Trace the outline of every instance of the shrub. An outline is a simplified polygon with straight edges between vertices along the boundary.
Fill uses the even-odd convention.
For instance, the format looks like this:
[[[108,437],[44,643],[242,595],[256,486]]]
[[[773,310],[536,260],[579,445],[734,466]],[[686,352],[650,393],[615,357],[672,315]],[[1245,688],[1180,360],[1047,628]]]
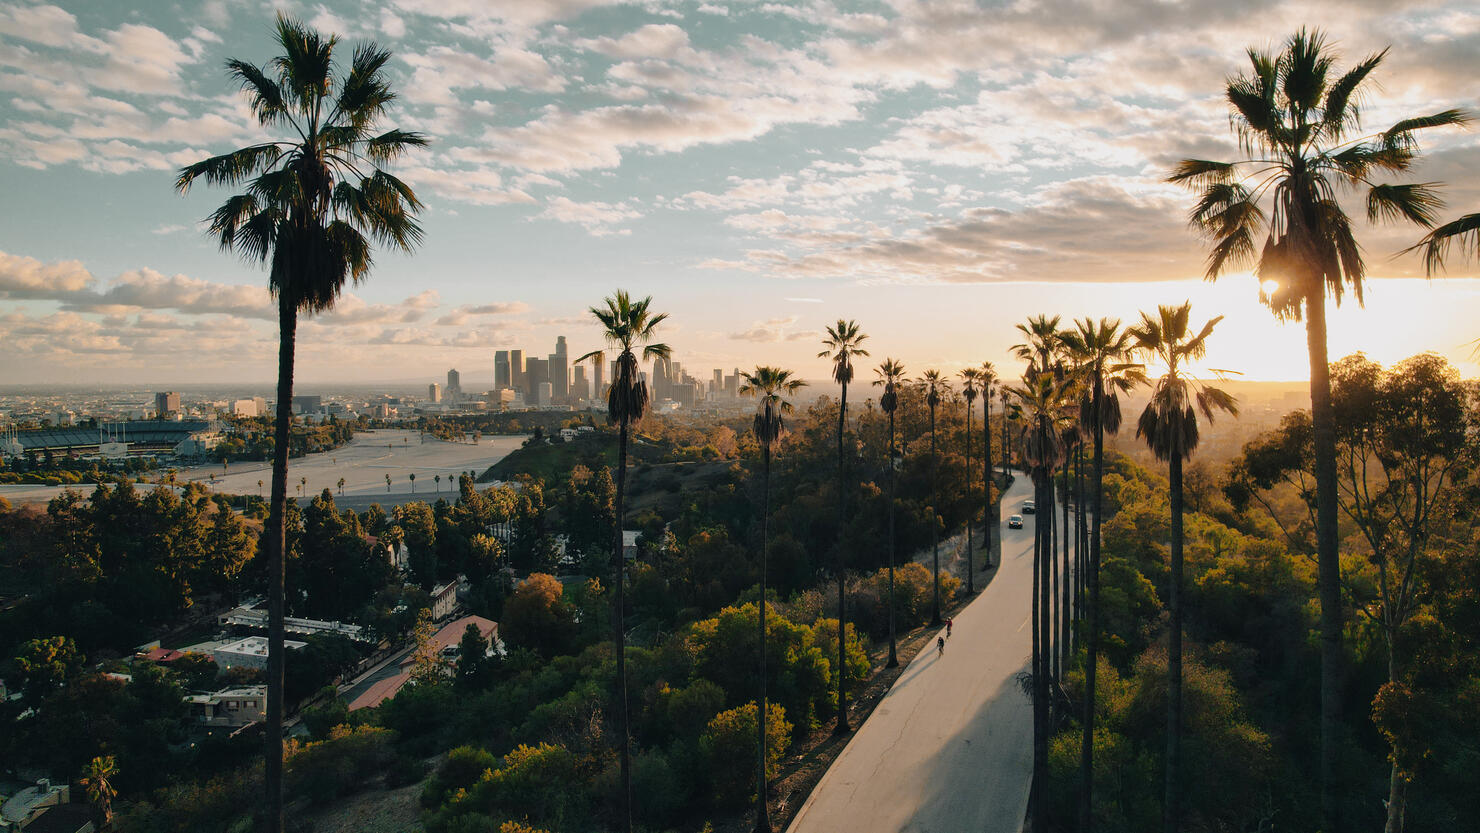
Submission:
[[[754,701],[718,714],[709,723],[700,740],[700,748],[706,763],[706,772],[710,775],[713,798],[721,808],[734,808],[744,805],[756,793],[756,744],[758,707]],[[771,703],[767,710],[767,776],[774,779],[789,747],[789,738],[793,728],[786,720],[785,708]]]
[[[434,808],[442,804],[450,793],[469,788],[498,765],[498,758],[485,750],[470,746],[461,746],[451,750],[433,777],[429,779],[423,791],[421,800],[424,807]]]
[[[291,795],[317,801],[330,800],[364,787],[371,778],[384,772],[396,756],[392,747],[396,733],[383,728],[368,726],[355,727],[341,726],[332,730],[328,740],[310,743],[290,752],[287,762],[286,791]]]

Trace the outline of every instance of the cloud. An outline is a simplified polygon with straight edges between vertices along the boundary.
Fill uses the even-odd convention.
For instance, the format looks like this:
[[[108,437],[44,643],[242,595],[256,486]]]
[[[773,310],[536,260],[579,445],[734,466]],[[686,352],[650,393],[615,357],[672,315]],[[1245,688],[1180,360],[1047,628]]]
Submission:
[[[548,201],[547,206],[536,218],[580,225],[594,236],[629,233],[628,230],[613,230],[612,226],[643,215],[631,207],[627,203],[577,202],[562,196],[556,196]]]
[[[15,299],[53,299],[87,291],[97,282],[80,261],[70,260],[46,264],[32,257],[13,255],[0,251],[0,297]]]
[[[816,333],[812,330],[794,331],[790,329],[799,319],[795,316],[773,318],[755,322],[747,329],[727,334],[729,339],[754,343],[776,343],[786,341],[794,341],[812,337]]]

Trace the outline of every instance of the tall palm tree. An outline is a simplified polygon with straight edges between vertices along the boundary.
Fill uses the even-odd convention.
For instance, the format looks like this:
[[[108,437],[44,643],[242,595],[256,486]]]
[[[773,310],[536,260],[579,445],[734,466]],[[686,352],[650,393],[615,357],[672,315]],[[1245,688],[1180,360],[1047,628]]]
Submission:
[[[1051,482],[1042,488],[1035,479],[1035,539],[1043,549],[1043,636],[1044,656],[1048,662],[1044,669],[1046,677],[1056,675],[1056,655],[1053,623],[1056,619],[1058,573],[1054,547],[1054,493]],[[1061,317],[1041,314],[1016,327],[1025,340],[1011,348],[1016,356],[1029,364],[1026,380],[1031,383],[1029,389],[1040,395],[1049,392],[1034,390],[1049,377],[1062,381],[1061,345],[1059,325]],[[1061,413],[1063,393],[1059,385],[1052,385],[1053,401],[1039,401],[1027,409],[1033,420],[1032,424],[1024,427],[1024,438],[1032,437],[1034,432],[1058,431],[1054,425]],[[1050,479],[1059,464],[1060,444],[1056,441],[1052,444],[1055,451],[1054,465],[1038,474]],[[1030,468],[1029,449],[1023,444],[1024,465]],[[1036,441],[1047,444],[1047,437],[1040,437]]]
[[[1179,787],[1182,672],[1182,633],[1183,519],[1182,464],[1199,443],[1198,411],[1211,423],[1217,410],[1237,416],[1237,406],[1234,397],[1222,390],[1202,384],[1186,374],[1185,364],[1200,359],[1206,351],[1206,341],[1222,316],[1213,318],[1194,334],[1189,326],[1190,302],[1179,306],[1160,306],[1156,315],[1143,312],[1141,323],[1129,330],[1138,348],[1167,369],[1154,383],[1149,402],[1139,419],[1136,432],[1157,458],[1168,462],[1171,523],[1170,557],[1167,738],[1165,773],[1164,829],[1170,833],[1180,830],[1180,794]]]
[[[1117,434],[1121,423],[1119,396],[1145,381],[1143,366],[1132,362],[1133,338],[1117,319],[1103,318],[1097,321],[1088,318],[1075,321],[1074,327],[1061,333],[1061,340],[1080,368],[1085,382],[1080,388],[1080,428],[1087,432],[1093,445],[1088,560],[1085,580],[1087,585],[1085,687],[1082,721],[1081,774],[1079,797],[1079,830],[1086,833],[1092,829],[1093,752],[1099,631],[1099,578],[1105,434]]]
[[[296,330],[299,313],[320,313],[333,307],[348,280],[357,283],[368,277],[372,264],[372,238],[391,248],[409,253],[423,236],[414,215],[422,206],[410,187],[381,167],[427,141],[421,134],[394,129],[376,132],[389,104],[397,98],[382,72],[391,55],[371,42],[355,49],[348,69],[337,76],[333,53],[339,41],[279,14],[273,35],[282,52],[265,68],[235,59],[226,62],[228,76],[240,85],[261,128],[281,130],[289,138],[268,140],[189,165],[179,171],[175,187],[184,194],[199,179],[211,185],[245,186],[245,192],[228,198],[208,219],[209,233],[222,247],[258,264],[270,264],[268,286],[277,303],[280,335],[277,404],[271,498],[267,531],[269,626],[266,778],[268,830],[282,830],[283,617],[285,518]]]
[[[1480,261],[1480,213],[1473,213],[1437,227],[1407,251],[1418,250],[1423,254],[1427,274],[1431,276],[1445,268],[1445,261],[1451,244],[1455,244],[1472,259]]]
[[[1044,508],[1049,505],[1052,475],[1062,461],[1061,433],[1055,423],[1061,412],[1065,384],[1053,372],[1041,370],[1035,360],[1028,365],[1022,385],[1010,389],[1017,401],[1015,408],[1021,412],[1021,444],[1023,465],[1034,487],[1036,503],[1032,598],[1032,657],[1034,780],[1030,799],[1034,833],[1043,833],[1048,827],[1042,799],[1042,785],[1046,783],[1048,746],[1051,652],[1049,589],[1049,563],[1052,559],[1051,540],[1044,523],[1045,516],[1052,525],[1052,511]]]
[[[1001,435],[1002,439],[1001,443],[1003,456],[1002,475],[1004,482],[1010,474],[1009,470],[1011,454],[1009,434],[1009,425],[1010,417],[1008,405],[1010,392],[1008,387],[1004,384],[999,386],[999,398],[1003,416]]]
[[[993,562],[994,548],[1000,548],[1000,518],[994,498],[992,450],[992,432],[990,418],[991,404],[997,379],[995,368],[991,362],[984,362],[978,370],[978,376],[984,405],[983,424],[984,448],[983,456],[985,517],[984,526],[984,549],[987,553],[985,567],[990,568]]]
[[[764,474],[762,525],[761,594],[759,605],[760,684],[761,690],[758,713],[758,737],[759,761],[756,833],[771,833],[767,801],[767,713],[768,709],[767,672],[767,634],[766,630],[769,502],[772,456],[784,430],[783,415],[792,411],[792,404],[785,398],[805,386],[805,382],[793,377],[791,371],[769,366],[758,366],[754,372],[743,372],[739,394],[759,397],[757,412],[753,421],[753,430],[762,451]]]
[[[595,306],[588,310],[602,328],[607,345],[618,353],[608,395],[608,422],[618,427],[618,463],[615,503],[615,526],[613,546],[614,594],[613,628],[616,645],[616,690],[619,719],[619,746],[623,828],[628,833],[632,830],[631,803],[630,729],[625,658],[624,604],[625,562],[623,551],[624,494],[629,430],[645,416],[650,403],[649,390],[640,373],[638,349],[643,360],[668,359],[672,353],[668,345],[654,342],[657,329],[668,314],[650,312],[651,296],[634,301],[626,291],[618,289],[612,297],[605,299],[605,307]],[[579,357],[575,362],[590,361],[597,367],[606,367],[606,351],[596,350]]]
[[[847,391],[854,374],[853,361],[854,357],[866,357],[870,354],[861,345],[868,338],[854,321],[840,319],[836,325],[828,327],[822,343],[826,349],[818,354],[818,358],[830,358],[833,366],[832,377],[841,387],[838,428],[838,491],[839,509],[837,555],[838,611],[838,650],[839,664],[836,733],[852,731],[847,716],[845,671],[847,666],[845,659],[845,561],[846,503],[847,487],[845,468],[844,438],[847,414]]]
[[[888,603],[889,617],[889,656],[886,667],[893,668],[898,666],[896,638],[895,589],[896,536],[895,531],[896,492],[896,470],[895,421],[899,403],[899,396],[905,382],[905,369],[901,362],[887,357],[875,371],[879,378],[872,384],[884,386],[884,391],[880,398],[880,408],[889,416],[888,429],[889,507],[889,554],[888,571],[889,593]]]
[[[1340,801],[1334,782],[1340,717],[1341,611],[1335,430],[1327,349],[1326,294],[1339,304],[1348,289],[1361,303],[1366,268],[1350,220],[1338,200],[1341,191],[1365,191],[1367,220],[1402,220],[1432,228],[1441,200],[1429,185],[1376,183],[1373,176],[1408,172],[1418,154],[1418,131],[1468,123],[1471,115],[1455,109],[1400,120],[1381,133],[1362,133],[1361,106],[1369,91],[1368,79],[1385,58],[1386,50],[1370,55],[1337,78],[1334,54],[1320,31],[1301,29],[1288,39],[1279,55],[1249,49],[1250,72],[1228,80],[1226,93],[1243,158],[1229,162],[1187,159],[1179,163],[1168,178],[1200,194],[1190,220],[1212,243],[1206,278],[1252,265],[1258,278],[1277,287],[1261,295],[1280,319],[1306,319],[1317,505],[1316,527],[1322,644],[1320,775],[1323,829],[1337,830]]]
[[[340,477],[337,482],[338,489],[341,496],[343,495],[343,489],[346,482],[346,478]]]
[[[408,475],[411,487],[412,493],[415,494],[415,484],[416,476],[414,472],[413,472]]]
[[[974,563],[975,557],[973,535],[974,510],[973,489],[973,477],[971,471],[971,419],[975,401],[979,392],[977,388],[981,373],[975,368],[968,367],[959,372],[963,385],[963,395],[966,401],[966,475],[967,495],[968,511],[966,527],[967,535],[966,564],[968,572],[968,594],[974,594]]]
[[[926,370],[918,383],[923,389],[930,416],[931,456],[930,477],[932,494],[931,516],[933,565],[932,626],[938,627],[941,623],[940,608],[938,493],[938,464],[936,420],[937,409],[943,394],[949,391],[948,383],[937,369]]]
[[[117,768],[114,756],[108,755],[93,758],[88,765],[81,782],[89,801],[93,804],[105,830],[109,827],[113,818],[112,801],[117,795],[113,782],[117,776]]]

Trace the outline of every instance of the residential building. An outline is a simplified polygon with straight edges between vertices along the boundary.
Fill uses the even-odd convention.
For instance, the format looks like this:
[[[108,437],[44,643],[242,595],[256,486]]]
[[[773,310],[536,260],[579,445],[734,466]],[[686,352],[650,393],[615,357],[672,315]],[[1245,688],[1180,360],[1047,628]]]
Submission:
[[[212,693],[187,695],[184,700],[191,716],[197,723],[208,726],[237,728],[265,720],[266,696],[266,686],[259,685],[226,689]]]
[[[226,669],[238,667],[261,669],[267,668],[268,648],[268,638],[263,636],[252,636],[218,647],[212,651],[212,655],[219,668]],[[285,650],[299,650],[306,646],[305,642],[284,639]]]

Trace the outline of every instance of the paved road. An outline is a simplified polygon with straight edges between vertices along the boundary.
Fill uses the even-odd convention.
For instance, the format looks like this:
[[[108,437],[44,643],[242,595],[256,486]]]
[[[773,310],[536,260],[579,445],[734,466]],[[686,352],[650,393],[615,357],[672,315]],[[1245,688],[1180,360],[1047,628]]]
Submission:
[[[1008,530],[1004,521],[1030,492],[1025,478],[1020,476],[1003,500],[1003,564],[991,584],[955,618],[953,633],[942,656],[930,647],[916,657],[814,789],[789,828],[789,833],[956,833],[1020,833],[1027,806],[1031,772],[1031,706],[1014,677],[1029,666],[1032,522],[1022,530]]]

